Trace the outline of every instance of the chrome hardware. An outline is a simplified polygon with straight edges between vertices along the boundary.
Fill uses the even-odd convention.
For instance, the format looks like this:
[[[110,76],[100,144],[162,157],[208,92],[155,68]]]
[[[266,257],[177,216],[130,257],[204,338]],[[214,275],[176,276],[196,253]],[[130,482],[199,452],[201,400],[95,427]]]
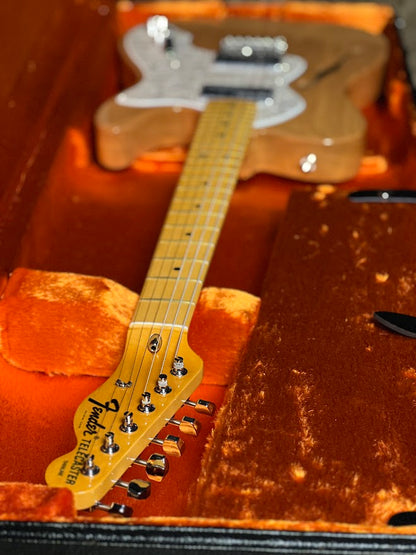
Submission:
[[[146,414],[149,414],[155,410],[155,406],[151,403],[151,395],[149,392],[145,392],[142,394],[142,398],[138,407],[138,410]]]
[[[200,422],[193,418],[188,416],[184,416],[181,421],[174,419],[169,420],[169,423],[173,425],[178,426],[181,432],[188,435],[197,436],[199,433],[201,426]]]
[[[214,403],[205,400],[199,399],[198,401],[194,402],[188,399],[184,404],[193,407],[195,411],[212,416],[214,413],[216,408]]]
[[[81,471],[82,474],[86,476],[91,477],[95,476],[100,470],[100,469],[94,462],[94,455],[89,455],[91,456],[88,456],[84,463],[84,465]]]
[[[104,443],[101,447],[101,449],[104,453],[111,454],[116,453],[119,449],[119,445],[114,442],[114,433],[112,432],[107,432],[105,435]]]
[[[121,481],[117,481],[114,486],[125,488],[127,491],[127,495],[136,499],[145,499],[149,497],[151,492],[151,484],[145,480],[137,479],[129,482]]]
[[[177,355],[174,359],[173,365],[171,370],[171,374],[177,377],[182,377],[187,374],[187,370],[184,366],[183,357]]]
[[[133,413],[128,411],[127,410],[124,414],[124,419],[123,423],[120,427],[120,431],[127,433],[131,433],[137,430],[138,428],[137,424],[133,422]]]
[[[176,436],[169,435],[163,440],[158,438],[154,438],[150,443],[162,446],[163,451],[168,455],[179,457],[182,455],[185,445],[182,439]]]
[[[147,461],[143,460],[139,458],[135,460],[133,464],[136,464],[144,467],[148,478],[155,481],[160,482],[164,478],[167,473],[169,468],[169,464],[167,458],[163,455],[155,453],[149,457]]]
[[[168,17],[161,15],[155,15],[155,16],[148,18],[146,25],[147,35],[157,43],[161,45],[165,45],[166,41],[170,35],[169,22]]]
[[[107,512],[113,514],[127,518],[131,517],[133,514],[133,509],[128,506],[123,504],[113,503],[110,505],[103,504],[98,501],[90,510],[97,509],[102,510]]]
[[[125,388],[129,388],[132,386],[132,382],[131,381],[127,382],[122,381],[121,379],[117,379],[115,383],[116,386],[124,389]]]
[[[299,161],[299,165],[302,172],[306,174],[309,173],[313,173],[317,168],[317,158],[316,154],[312,153],[308,153],[306,156],[302,157]]]
[[[162,345],[162,337],[158,334],[153,334],[150,338],[148,344],[148,348],[150,352],[154,354],[158,352],[160,349]]]
[[[154,390],[157,393],[164,396],[172,391],[172,390],[168,385],[167,375],[165,374],[160,374],[157,383],[157,385]]]

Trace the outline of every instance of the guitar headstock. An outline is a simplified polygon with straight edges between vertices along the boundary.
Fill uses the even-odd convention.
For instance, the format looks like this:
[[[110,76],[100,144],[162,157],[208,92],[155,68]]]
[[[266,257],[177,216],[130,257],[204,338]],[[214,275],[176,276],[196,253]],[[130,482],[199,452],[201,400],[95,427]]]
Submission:
[[[202,380],[202,360],[188,347],[186,335],[175,329],[156,330],[154,326],[137,327],[131,325],[123,358],[113,375],[80,404],[74,417],[74,427],[77,443],[72,451],[54,460],[47,468],[46,481],[51,486],[68,488],[73,492],[76,509],[99,508],[125,515],[130,511],[123,505],[105,506],[100,501],[113,486],[126,487],[128,495],[137,499],[148,497],[150,491],[147,479],[160,481],[168,470],[168,456],[180,456],[184,441],[175,434],[169,433],[162,439],[156,436],[169,423],[177,426],[181,432],[195,435],[198,431],[198,422],[188,416],[179,421],[173,418],[178,409],[186,403],[201,411],[211,412],[213,407],[204,401],[193,403],[187,400]],[[127,483],[122,480],[123,473],[134,463],[144,467],[146,480],[140,479]],[[140,454],[151,443],[159,445],[163,454],[155,453],[145,460],[140,459]]]

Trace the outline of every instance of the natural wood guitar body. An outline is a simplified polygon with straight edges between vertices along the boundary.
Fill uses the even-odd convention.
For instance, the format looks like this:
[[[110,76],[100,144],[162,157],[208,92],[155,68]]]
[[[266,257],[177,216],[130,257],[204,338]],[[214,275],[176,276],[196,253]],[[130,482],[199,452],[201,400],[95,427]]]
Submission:
[[[311,182],[343,182],[357,174],[365,146],[366,122],[360,110],[376,100],[380,93],[388,52],[387,40],[381,35],[372,35],[356,29],[317,23],[290,23],[260,20],[227,19],[223,21],[198,21],[179,23],[180,27],[190,31],[194,37],[194,44],[205,48],[216,49],[220,39],[228,34],[273,36],[282,34],[287,38],[290,52],[305,57],[309,69],[291,87],[305,98],[307,105],[305,111],[291,120],[270,127],[253,130],[250,144],[240,174],[241,178],[247,178],[256,173],[267,172],[293,179]],[[118,105],[113,97],[100,107],[95,118],[97,158],[107,169],[118,170],[128,167],[144,152],[190,144],[199,113],[188,108],[135,108]],[[311,153],[313,164],[303,162]]]

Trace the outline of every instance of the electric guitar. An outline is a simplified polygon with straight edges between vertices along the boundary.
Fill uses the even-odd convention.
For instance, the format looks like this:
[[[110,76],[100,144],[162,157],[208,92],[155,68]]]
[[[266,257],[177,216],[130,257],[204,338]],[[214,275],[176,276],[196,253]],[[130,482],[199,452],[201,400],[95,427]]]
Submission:
[[[182,22],[172,30],[172,48],[162,53],[149,38],[145,26],[134,27],[123,36],[122,51],[138,82],[106,102],[97,111],[95,119],[97,157],[99,162],[108,169],[117,170],[128,167],[145,152],[181,145],[187,147],[191,141],[199,114],[213,95],[234,94],[239,86],[241,95],[257,89],[258,103],[249,145],[240,170],[240,177],[244,179],[262,171],[302,181],[315,182],[342,182],[354,177],[359,169],[365,146],[366,122],[360,109],[375,101],[380,93],[388,54],[388,42],[384,36],[370,34],[356,29],[316,23],[292,23],[264,20],[226,19],[221,21],[200,21]],[[276,37],[281,61],[265,66],[253,64],[252,45],[237,40],[250,35]],[[234,60],[227,60],[226,49],[234,48]],[[159,39],[167,31],[158,29]],[[261,48],[258,40],[256,48]]]
[[[133,464],[144,465],[148,478],[161,480],[168,469],[167,455],[180,455],[183,440],[171,433],[162,440],[157,435],[168,424],[177,425],[182,431],[194,434],[198,431],[198,423],[188,416],[179,422],[173,418],[179,408],[187,404],[202,412],[213,413],[213,404],[202,400],[195,402],[188,400],[202,380],[202,361],[189,347],[187,337],[190,322],[243,162],[253,127],[265,128],[295,118],[304,110],[305,104],[300,95],[290,90],[289,84],[307,68],[302,57],[286,54],[286,42],[282,37],[238,36],[228,37],[221,43],[217,61],[209,53],[205,66],[200,66],[199,48],[184,62],[182,49],[189,50],[191,35],[169,25],[164,16],[156,16],[145,25],[134,28],[125,38],[125,45],[146,78],[154,70],[158,76],[154,83],[141,83],[121,93],[118,100],[139,106],[141,114],[152,113],[155,102],[175,114],[183,108],[174,90],[187,76],[180,71],[191,62],[202,71],[199,86],[205,83],[202,95],[188,99],[189,112],[203,109],[146,278],[128,333],[123,357],[113,375],[81,403],[74,416],[74,427],[77,443],[72,451],[54,460],[46,469],[46,482],[51,486],[69,488],[73,493],[77,509],[97,508],[125,516],[132,514],[130,508],[123,504],[106,505],[100,500],[115,486],[125,488],[130,497],[141,499],[149,495],[149,482],[144,480],[122,481],[123,474]],[[140,460],[140,453],[151,443],[160,446],[165,453],[152,455],[148,460]],[[146,135],[150,128],[142,121],[142,136]],[[168,87],[165,73],[172,72]]]

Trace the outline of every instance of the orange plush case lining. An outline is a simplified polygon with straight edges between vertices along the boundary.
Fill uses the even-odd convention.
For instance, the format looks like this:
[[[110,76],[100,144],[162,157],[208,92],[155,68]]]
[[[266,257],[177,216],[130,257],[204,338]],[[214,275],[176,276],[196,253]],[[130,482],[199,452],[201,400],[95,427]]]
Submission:
[[[147,268],[182,163],[183,151],[175,150],[144,156],[130,169],[113,175],[95,164],[91,139],[85,128],[68,128],[30,219],[10,279],[3,275],[0,309],[0,396],[3,409],[0,473],[3,520],[109,520],[98,513],[76,515],[67,492],[41,488],[47,463],[72,447],[72,416],[79,402],[109,375],[121,352],[126,327]],[[290,190],[304,186],[263,174],[239,184],[206,282],[207,287],[197,309],[190,333],[190,343],[205,361],[205,379],[196,396],[208,398],[219,404],[255,321],[264,274]],[[364,110],[369,125],[368,148],[358,176],[343,188],[415,187],[415,141],[410,129],[409,92],[404,73],[402,53],[392,33],[392,50],[383,101]],[[291,2],[280,5],[232,4],[229,9],[219,2],[155,2],[134,7],[121,1],[117,15],[119,33],[153,13],[163,13],[178,19],[202,17],[221,18],[227,15],[250,17],[274,17],[289,20],[316,20],[355,26],[378,33],[387,28],[392,11],[382,6]],[[211,420],[203,417],[203,435],[189,441],[183,459],[173,460],[166,480],[155,488],[151,500],[137,504],[133,522],[207,524],[219,523],[186,518],[186,495],[198,475],[200,462]],[[220,525],[304,529],[345,529],[337,523],[227,522]],[[111,499],[124,503],[124,491],[113,493]],[[25,421],[24,439],[19,432],[22,417]]]

